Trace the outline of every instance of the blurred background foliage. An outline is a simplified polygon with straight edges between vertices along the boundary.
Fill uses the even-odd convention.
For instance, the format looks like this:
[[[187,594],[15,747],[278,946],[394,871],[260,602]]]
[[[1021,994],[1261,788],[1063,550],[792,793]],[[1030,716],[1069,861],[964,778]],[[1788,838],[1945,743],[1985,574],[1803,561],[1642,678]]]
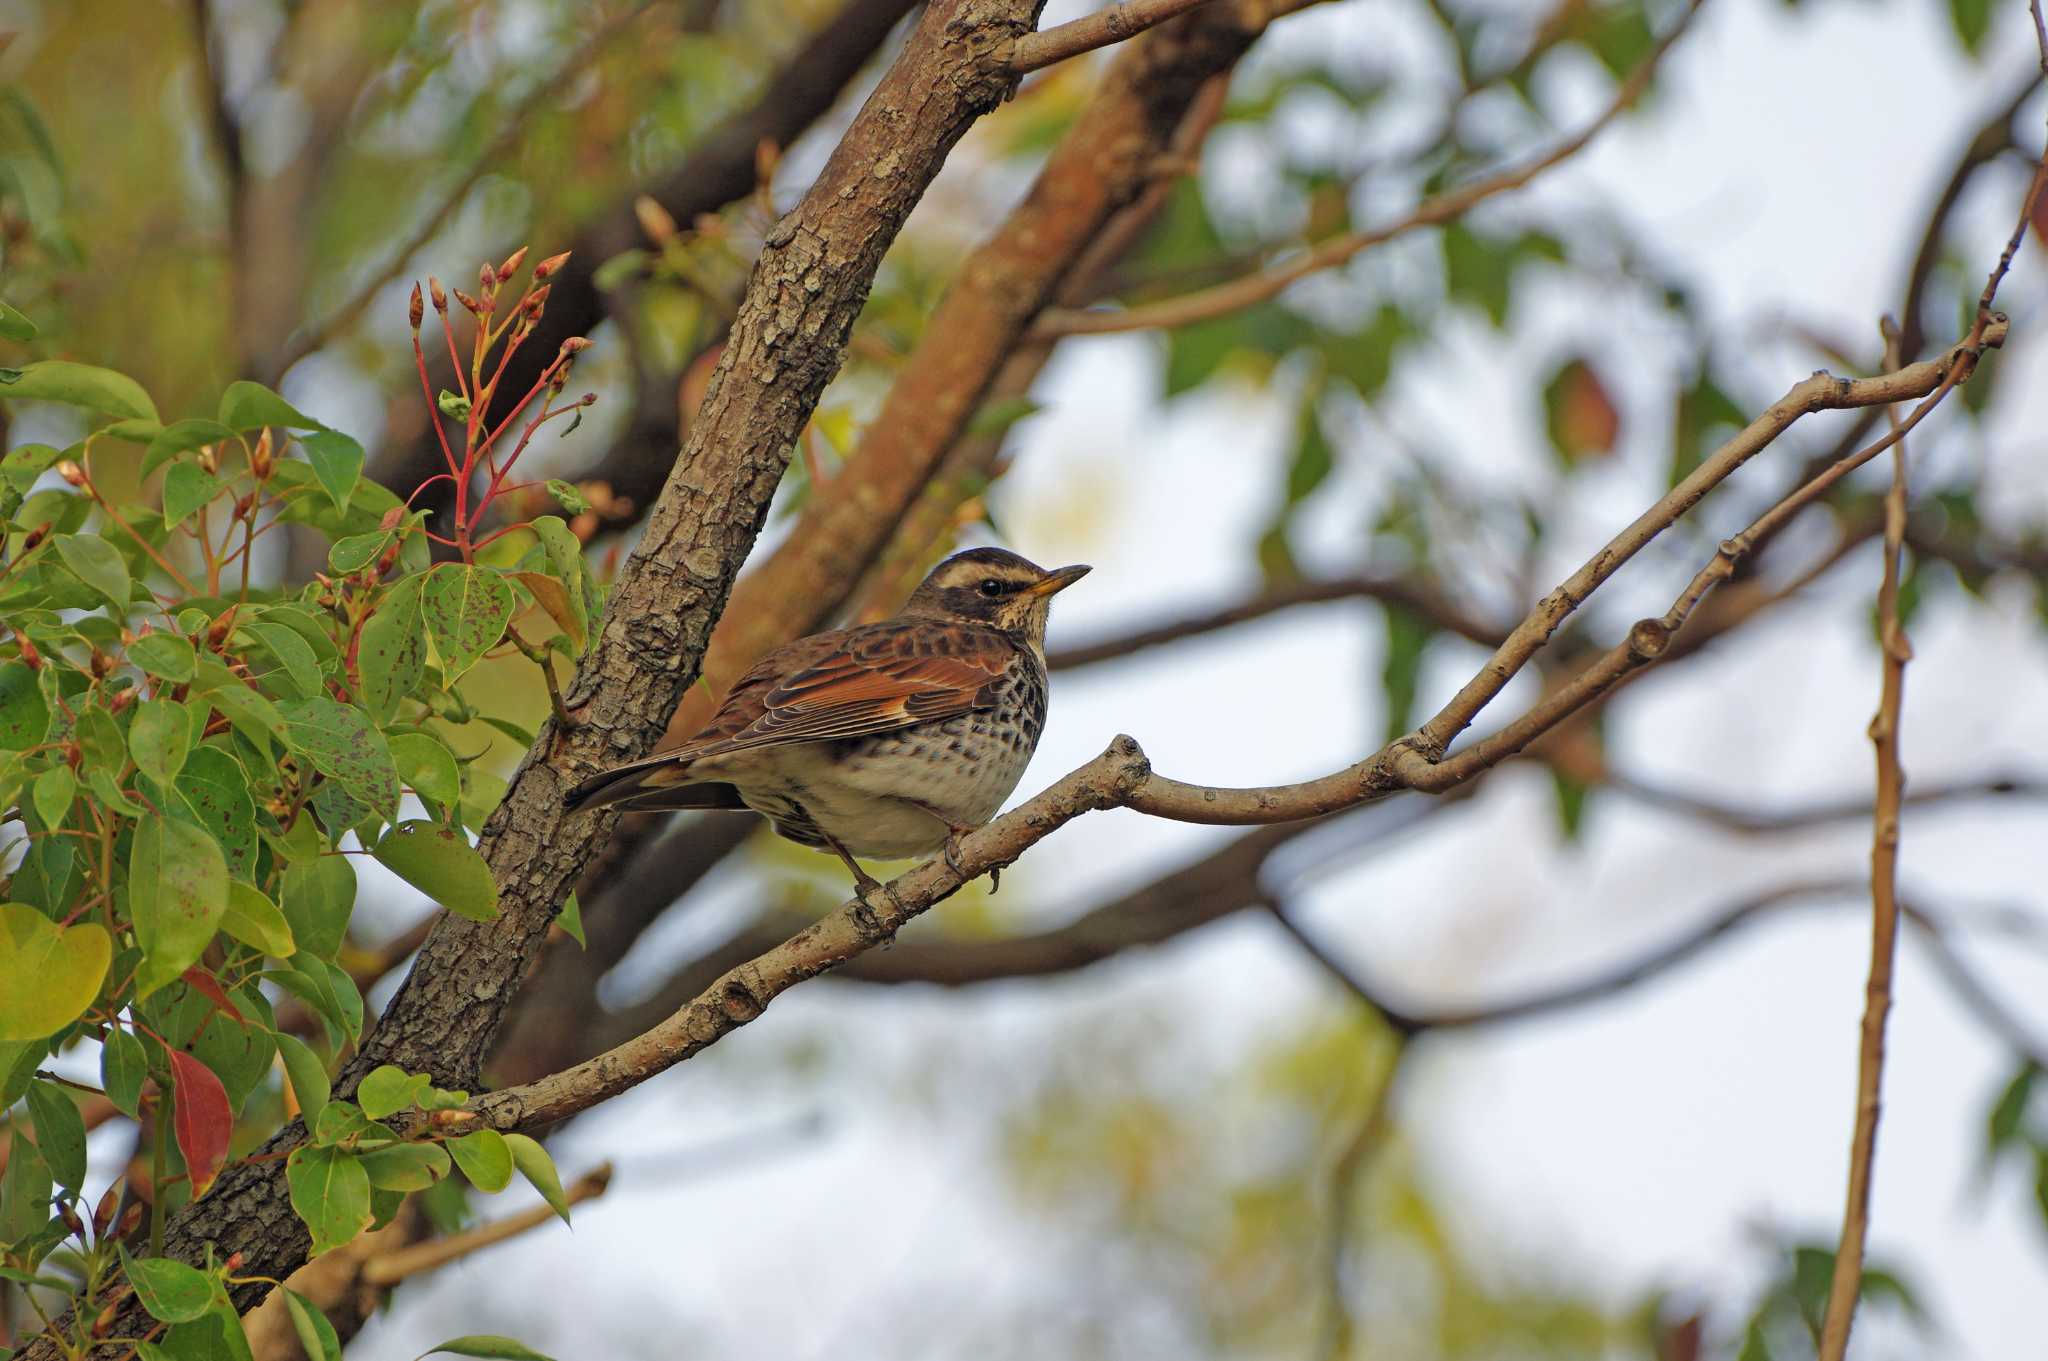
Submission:
[[[367,5],[297,0],[6,0],[0,8],[0,247],[8,298],[43,326],[11,359],[70,357],[135,374],[169,418],[206,409],[226,381],[256,377],[371,447],[372,471],[401,493],[427,429],[400,336],[410,281],[529,241],[578,251],[551,309],[599,342],[590,356],[604,399],[578,431],[535,452],[592,500],[577,530],[608,563],[659,486],[702,389],[761,234],[816,170],[884,38],[820,41],[857,12],[861,34],[884,35],[912,5],[871,0],[435,0]],[[1702,310],[1683,271],[1627,216],[1601,203],[1508,193],[1443,226],[1413,231],[1269,298],[1159,335],[1158,397],[1175,403],[1255,391],[1294,413],[1260,534],[1221,550],[1254,560],[1269,591],[1351,574],[1401,582],[1440,609],[1374,605],[1385,647],[1357,693],[1389,736],[1415,720],[1432,658],[1509,624],[1554,578],[1560,543],[1654,496],[1781,391],[1739,362],[1748,338]],[[1153,1043],[1172,1012],[1140,1002],[1090,1013],[1000,1100],[998,1157],[1017,1213],[1047,1226],[1057,1307],[917,1323],[943,1354],[1305,1356],[1405,1357],[1811,1355],[1826,1250],[1762,1233],[1753,1299],[1612,1299],[1534,1259],[1507,1268],[1446,1222],[1385,1102],[1404,1042],[1353,1002],[1335,1002],[1226,1066],[1189,1072],[1183,1049]],[[1537,154],[1583,124],[1680,16],[1658,0],[1515,5],[1389,0],[1387,51],[1284,49],[1241,70],[1196,172],[1177,179],[1155,227],[1095,283],[1095,302],[1134,307],[1177,297],[1405,214],[1421,197]],[[818,479],[859,473],[845,461],[966,252],[998,221],[1091,94],[1100,64],[1074,61],[1037,77],[970,135],[888,259],[837,380],[794,459],[771,541]],[[1909,605],[2048,583],[2048,526],[2002,508],[1981,439],[1957,410],[1917,474]],[[1452,419],[1426,427],[1388,414],[1423,370],[1498,364],[1549,464],[1478,478]],[[1958,51],[1984,70],[1985,108],[1935,110],[1999,186],[2017,186],[2039,134],[1993,112],[2015,67],[1996,60],[1990,0],[1927,0],[1947,12]],[[1953,250],[1945,208],[1928,201],[1928,248],[1899,292],[1908,358],[1951,344],[1987,262]],[[1003,517],[1002,474],[1028,451],[1035,401],[1010,393],[989,402],[973,430],[996,450],[958,489],[939,533],[898,548],[921,563]],[[721,872],[770,904],[762,931],[836,901],[836,870],[778,841],[754,837]],[[1745,584],[1766,592],[1869,541],[1878,527],[1875,484],[1852,480]],[[1055,876],[1030,857],[1004,895],[966,894],[920,927],[916,941],[997,940],[1049,926],[1032,893]],[[1610,773],[1597,714],[1548,744],[1561,834],[1574,836]],[[703,946],[670,922],[662,955],[561,1040],[587,1053],[628,1005]],[[1985,1117],[1994,1156],[2048,1159],[2026,1069]],[[1843,373],[1878,368],[1876,328],[1845,338],[1788,317],[1779,339]],[[1736,513],[1681,523],[1656,546],[1659,561],[1701,562]],[[847,1057],[841,1044],[813,1044],[799,1012],[777,1061],[795,1082]],[[1551,681],[1628,619],[1597,602],[1545,671]],[[356,916],[364,960],[409,926],[407,902],[364,901]],[[521,724],[546,711],[533,671],[512,661],[492,690]],[[1656,365],[1636,366],[1606,319],[1617,311],[1664,340]],[[1975,421],[2002,400],[1995,354],[1955,405]],[[1722,493],[1754,512],[1786,489],[1763,474]],[[1869,1287],[1911,1318],[1911,1281],[1878,1270]],[[1350,556],[1334,559],[1308,522],[1349,525]],[[1089,487],[1031,514],[1088,519]],[[769,114],[816,105],[785,132]],[[2039,288],[2010,305],[2034,320]]]

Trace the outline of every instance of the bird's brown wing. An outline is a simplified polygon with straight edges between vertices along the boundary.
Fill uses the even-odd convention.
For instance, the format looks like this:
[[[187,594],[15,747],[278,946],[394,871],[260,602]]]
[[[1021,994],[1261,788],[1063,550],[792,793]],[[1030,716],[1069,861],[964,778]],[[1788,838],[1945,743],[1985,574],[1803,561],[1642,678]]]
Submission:
[[[603,773],[579,785],[567,798],[570,809],[626,801],[647,809],[670,806],[661,793],[692,783],[691,765],[706,759],[764,746],[843,739],[884,732],[992,707],[1016,645],[994,631],[927,620],[896,620],[813,636],[768,655],[737,682],[706,728],[685,745]]]

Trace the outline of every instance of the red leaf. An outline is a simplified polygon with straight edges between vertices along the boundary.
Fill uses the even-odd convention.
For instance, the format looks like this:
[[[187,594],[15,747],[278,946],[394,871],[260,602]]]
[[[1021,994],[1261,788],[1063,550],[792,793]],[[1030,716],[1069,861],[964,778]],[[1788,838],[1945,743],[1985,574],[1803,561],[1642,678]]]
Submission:
[[[217,980],[198,966],[192,966],[183,972],[182,981],[209,999],[217,1010],[224,1013],[239,1024],[246,1025],[244,1018],[227,996]]]
[[[233,1115],[225,1090],[217,1076],[195,1057],[180,1050],[167,1050],[174,1076],[174,1121],[177,1143],[186,1162],[195,1201],[211,1185],[226,1158],[233,1126]]]

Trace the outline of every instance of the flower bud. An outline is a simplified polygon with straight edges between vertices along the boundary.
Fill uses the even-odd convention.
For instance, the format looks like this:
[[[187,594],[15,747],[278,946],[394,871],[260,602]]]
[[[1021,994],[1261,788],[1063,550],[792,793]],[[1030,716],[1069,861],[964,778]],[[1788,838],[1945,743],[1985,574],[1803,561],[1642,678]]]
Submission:
[[[440,281],[435,276],[429,276],[428,283],[431,300],[437,312],[445,315],[447,308],[447,293]]]
[[[459,304],[473,314],[481,316],[484,310],[479,302],[474,298],[457,289],[454,295]]]
[[[565,252],[546,258],[536,265],[534,275],[535,281],[541,281],[553,276],[568,260],[573,252]]]
[[[93,1215],[93,1228],[95,1239],[104,1237],[120,1205],[120,1191],[118,1186],[109,1186],[98,1202]]]
[[[265,426],[251,454],[251,471],[259,482],[268,481],[275,469],[275,459],[270,428]],[[238,513],[245,513],[238,505]]]
[[[416,281],[412,289],[409,300],[409,323],[412,330],[417,331],[421,326],[424,312],[423,297],[421,288]]]
[[[587,337],[575,336],[562,341],[560,353],[568,355],[574,355],[588,348],[592,343]]]
[[[74,487],[86,487],[87,479],[81,466],[74,461],[67,459],[59,461],[56,465],[56,470],[64,481]]]
[[[504,261],[496,270],[496,281],[503,282],[510,279],[522,262],[527,252],[528,247],[522,246]]]
[[[131,688],[122,690],[114,696],[109,705],[109,711],[116,716],[123,712],[135,702],[140,692],[135,689]]]

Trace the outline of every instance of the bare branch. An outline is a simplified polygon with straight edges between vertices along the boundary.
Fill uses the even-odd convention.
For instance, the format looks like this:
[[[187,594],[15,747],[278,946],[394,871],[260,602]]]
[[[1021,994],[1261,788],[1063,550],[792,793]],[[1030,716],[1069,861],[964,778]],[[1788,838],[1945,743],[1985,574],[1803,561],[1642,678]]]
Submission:
[[[1693,0],[1678,20],[1620,87],[1611,103],[1595,120],[1539,158],[1428,198],[1408,214],[1385,226],[1331,238],[1283,264],[1235,280],[1152,304],[1116,311],[1050,311],[1037,322],[1033,333],[1041,336],[1107,333],[1182,326],[1224,315],[1270,299],[1303,278],[1342,263],[1371,248],[1418,229],[1455,220],[1485,200],[1519,188],[1578,152],[1643,95],[1662,57],[1686,29],[1702,0]]]
[[[1893,433],[1893,478],[1886,498],[1881,580],[1877,600],[1882,662],[1881,698],[1868,732],[1876,753],[1876,794],[1871,858],[1872,946],[1859,1046],[1857,1092],[1846,1203],[1819,1348],[1821,1361],[1843,1361],[1861,1285],[1881,1096],[1887,1022],[1892,1000],[1892,980],[1898,930],[1897,857],[1904,776],[1899,745],[1904,673],[1912,652],[1899,613],[1899,588],[1907,508],[1907,448],[1896,406],[1886,410]],[[1899,331],[1886,319],[1887,363],[1896,365],[1900,344]]]
[[[360,1274],[363,1283],[373,1288],[386,1289],[411,1277],[434,1270],[557,1219],[555,1208],[542,1204],[452,1235],[409,1245],[364,1261]],[[563,1191],[567,1205],[573,1206],[604,1195],[613,1175],[612,1165],[607,1161],[590,1170]]]
[[[1429,788],[1419,767],[1444,753],[1449,744],[1547,642],[1558,627],[1604,581],[1708,492],[1802,417],[1816,411],[1884,404],[1917,397],[1926,398],[1901,425],[1901,433],[1920,421],[1947,392],[1970,376],[1983,349],[2002,344],[2008,328],[2001,317],[1942,356],[1882,375],[1851,381],[1820,372],[1798,385],[1710,457],[1535,606],[1474,679],[1419,731],[1401,760],[1414,787]],[[1891,445],[1897,436],[1889,436],[1841,462],[1773,507],[1742,533],[1729,541],[1661,620],[1640,620],[1628,638],[1574,683],[1555,693],[1516,726],[1466,749],[1446,764],[1490,763],[1520,749],[1563,716],[1660,655],[1706,593],[1733,574],[1735,566],[1765,534],[1831,483]]]
[[[1642,803],[1706,821],[1741,835],[1768,835],[1803,830],[1832,823],[1872,818],[1874,805],[1870,799],[1857,797],[1834,799],[1763,811],[1675,789],[1631,775],[1608,771],[1604,779],[1608,788]],[[2012,775],[1958,781],[1925,787],[1904,795],[1901,806],[1926,808],[1975,800],[2048,799],[2048,780]]]
[[[1204,4],[1209,0],[1121,0],[1098,12],[1048,30],[1027,34],[1014,42],[1004,57],[1014,73],[1022,75],[1129,38],[1143,31]]]
[[[1296,607],[1349,599],[1368,599],[1407,610],[1440,627],[1490,647],[1502,642],[1502,632],[1473,616],[1428,583],[1405,577],[1362,576],[1285,583],[1232,606],[1188,616],[1102,641],[1064,648],[1048,655],[1048,667],[1054,670],[1079,668],[1125,657],[1145,650],[1226,629]]]

